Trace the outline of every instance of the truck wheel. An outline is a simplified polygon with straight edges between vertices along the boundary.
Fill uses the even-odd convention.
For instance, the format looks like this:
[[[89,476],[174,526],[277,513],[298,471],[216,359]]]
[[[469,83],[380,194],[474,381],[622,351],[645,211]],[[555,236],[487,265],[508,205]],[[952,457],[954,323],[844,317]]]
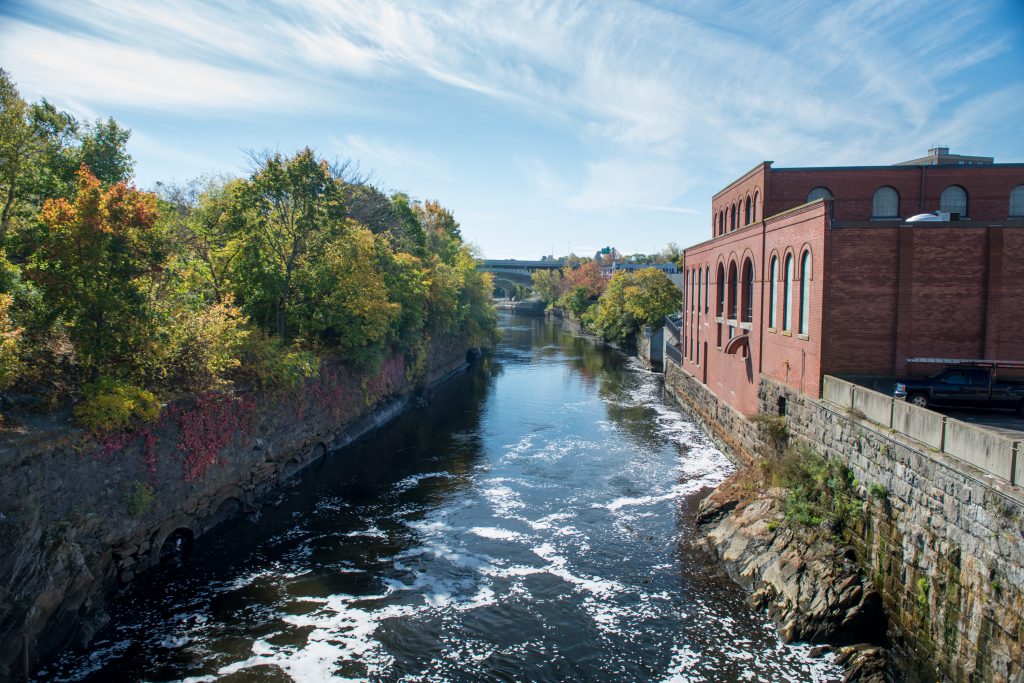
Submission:
[[[913,394],[907,398],[907,401],[912,404],[921,408],[929,408],[929,402],[927,396],[923,394]]]

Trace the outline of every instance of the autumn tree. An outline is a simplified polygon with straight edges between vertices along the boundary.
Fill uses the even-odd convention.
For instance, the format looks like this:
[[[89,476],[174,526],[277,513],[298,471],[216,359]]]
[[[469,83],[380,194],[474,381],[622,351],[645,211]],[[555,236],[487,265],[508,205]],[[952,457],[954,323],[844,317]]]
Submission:
[[[153,228],[156,218],[156,197],[120,182],[105,190],[98,179],[84,165],[78,172],[77,192],[73,200],[60,198],[45,201],[41,216],[45,231],[43,242],[32,260],[29,274],[40,286],[54,315],[64,320],[83,366],[93,373],[119,367],[130,367],[149,332],[149,278],[160,270],[165,254],[164,245]]]
[[[651,267],[631,273],[618,270],[611,279],[606,290],[601,296],[597,304],[588,311],[584,318],[585,323],[606,339],[623,340],[636,333],[641,326],[657,324],[666,316],[678,311],[681,305],[681,296],[679,291],[663,271]]]

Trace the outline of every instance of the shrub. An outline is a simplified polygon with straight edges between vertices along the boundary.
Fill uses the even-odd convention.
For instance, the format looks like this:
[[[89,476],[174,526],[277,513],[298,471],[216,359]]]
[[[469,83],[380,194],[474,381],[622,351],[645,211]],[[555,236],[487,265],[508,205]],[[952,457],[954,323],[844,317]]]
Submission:
[[[787,520],[794,524],[810,528],[822,527],[834,534],[839,534],[861,515],[861,503],[856,494],[857,483],[850,469],[835,458],[826,458],[810,447],[787,448],[779,457],[770,459],[768,467],[773,483],[786,489],[785,512]]]
[[[872,483],[869,488],[869,494],[873,497],[880,500],[884,500],[888,496],[888,492],[886,488],[882,485],[878,483]]]
[[[140,423],[153,422],[160,416],[161,404],[151,392],[127,383],[107,378],[103,378],[86,386],[83,399],[75,407],[73,412],[76,420],[81,426],[96,434],[100,434],[126,430]]]
[[[13,385],[18,378],[22,376],[25,369],[19,354],[19,343],[23,332],[22,328],[15,327],[9,316],[9,310],[14,298],[7,294],[0,294],[0,390],[6,389]]]
[[[252,380],[261,388],[270,390],[285,391],[298,388],[305,379],[316,376],[319,370],[319,362],[315,354],[310,351],[285,345],[277,338],[255,329],[245,339],[239,351],[241,363],[239,373],[243,378]]]
[[[164,383],[180,391],[201,391],[222,385],[227,372],[240,367],[239,352],[250,332],[242,327],[244,319],[239,309],[228,301],[207,306],[198,311],[183,309],[178,311],[171,326],[162,371]]]
[[[774,453],[780,453],[783,449],[789,437],[789,431],[787,425],[786,418],[782,416],[768,415],[760,414],[751,419],[756,426],[760,436],[765,443],[773,448]]]
[[[155,493],[153,487],[143,482],[135,482],[131,485],[126,487],[124,500],[127,508],[130,514],[137,517],[141,515],[150,508],[155,500]]]

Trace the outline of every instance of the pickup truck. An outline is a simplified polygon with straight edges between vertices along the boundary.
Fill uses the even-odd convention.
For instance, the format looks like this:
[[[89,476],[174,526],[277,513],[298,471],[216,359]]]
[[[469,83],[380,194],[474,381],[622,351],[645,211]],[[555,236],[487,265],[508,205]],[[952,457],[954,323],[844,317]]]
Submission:
[[[940,406],[955,407],[1003,408],[1014,409],[1024,417],[1024,378],[993,376],[990,368],[980,367],[954,367],[945,370],[929,378],[919,379],[905,379],[897,382],[894,396],[922,407]]]

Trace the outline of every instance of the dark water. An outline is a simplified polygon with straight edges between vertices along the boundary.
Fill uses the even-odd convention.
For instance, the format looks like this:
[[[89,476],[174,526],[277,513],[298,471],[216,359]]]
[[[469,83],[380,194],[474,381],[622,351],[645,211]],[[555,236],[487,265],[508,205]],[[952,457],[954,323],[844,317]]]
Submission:
[[[113,605],[113,620],[87,653],[73,653],[40,675],[41,679],[104,681],[319,681],[324,680],[450,681],[823,681],[840,679],[829,659],[809,659],[806,647],[783,646],[763,614],[750,610],[741,591],[719,575],[703,555],[687,548],[694,533],[690,511],[702,493],[726,476],[732,466],[691,422],[663,402],[660,378],[614,350],[599,349],[540,319],[505,317],[505,337],[495,355],[440,389],[430,407],[414,410],[349,449],[332,455],[305,473],[277,507],[265,509],[258,520],[234,522],[197,542],[195,556],[184,568],[150,573]]]

